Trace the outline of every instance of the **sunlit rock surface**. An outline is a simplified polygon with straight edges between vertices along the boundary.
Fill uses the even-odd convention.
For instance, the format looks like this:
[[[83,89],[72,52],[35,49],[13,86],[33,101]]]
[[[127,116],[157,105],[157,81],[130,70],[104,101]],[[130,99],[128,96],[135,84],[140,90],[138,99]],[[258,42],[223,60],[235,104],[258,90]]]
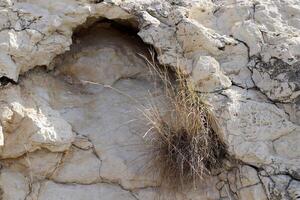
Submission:
[[[256,199],[298,199],[300,194],[300,125],[300,4],[298,0],[246,0],[242,1],[226,0],[169,0],[165,1],[151,0],[106,0],[102,1],[86,0],[64,0],[60,1],[40,0],[1,0],[0,5],[0,154],[1,161],[0,180],[0,197],[5,200],[108,199],[129,199],[150,200],[158,198],[169,199]],[[162,192],[159,179],[153,170],[147,170],[149,161],[149,150],[141,138],[148,128],[140,111],[153,101],[165,108],[164,100],[159,86],[151,78],[151,71],[142,55],[147,57],[149,48],[153,48],[158,63],[174,69],[179,68],[189,75],[189,79],[199,93],[203,92],[214,109],[224,131],[223,138],[228,145],[230,155],[238,160],[240,164],[229,164],[228,168],[203,180],[197,189],[188,188],[172,193]]]

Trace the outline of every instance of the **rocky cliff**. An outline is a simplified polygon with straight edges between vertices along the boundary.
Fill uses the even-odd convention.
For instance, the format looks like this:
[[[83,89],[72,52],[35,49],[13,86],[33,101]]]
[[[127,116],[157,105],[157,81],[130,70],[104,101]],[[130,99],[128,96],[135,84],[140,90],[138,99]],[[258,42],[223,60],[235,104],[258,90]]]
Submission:
[[[300,6],[299,0],[111,0],[0,0],[0,156],[1,160],[0,181],[0,195],[2,200],[65,200],[104,199],[136,200],[169,199],[195,200],[224,199],[267,200],[280,199],[295,200],[300,198]],[[213,107],[224,133],[222,139],[227,143],[229,154],[236,162],[225,164],[224,169],[204,179],[196,189],[190,188],[161,195],[160,182],[153,172],[143,172],[147,165],[147,147],[143,145],[142,136],[147,130],[138,107],[149,105],[149,93],[152,100],[161,102],[162,96],[156,85],[149,77],[149,69],[145,61],[140,55],[147,55],[149,47],[154,49],[158,63],[171,69],[179,68],[189,75],[189,79],[194,83],[199,94],[204,94]]]

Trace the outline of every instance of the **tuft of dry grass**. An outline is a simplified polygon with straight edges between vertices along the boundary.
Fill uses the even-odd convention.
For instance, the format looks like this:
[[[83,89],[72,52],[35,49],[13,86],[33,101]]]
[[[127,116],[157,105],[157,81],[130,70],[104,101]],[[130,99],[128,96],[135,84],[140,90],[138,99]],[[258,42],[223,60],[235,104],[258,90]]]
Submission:
[[[222,140],[220,136],[221,132],[217,121],[210,107],[195,91],[193,87],[187,80],[187,76],[178,69],[175,73],[173,80],[166,69],[155,65],[153,61],[147,60],[151,70],[163,85],[164,91],[168,105],[168,111],[161,110],[158,106],[152,103],[150,107],[143,110],[143,113],[150,127],[143,137],[147,143],[151,145],[151,169],[159,173],[163,185],[172,188],[177,188],[192,184],[196,186],[199,180],[203,179],[206,175],[210,175],[212,170],[222,166],[222,161],[226,156],[226,145]]]

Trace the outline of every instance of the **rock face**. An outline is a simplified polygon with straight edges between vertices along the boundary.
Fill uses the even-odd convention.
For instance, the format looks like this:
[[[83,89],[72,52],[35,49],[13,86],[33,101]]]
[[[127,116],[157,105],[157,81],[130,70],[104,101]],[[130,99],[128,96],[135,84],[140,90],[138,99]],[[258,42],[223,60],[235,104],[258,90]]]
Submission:
[[[105,199],[131,199],[150,200],[158,198],[169,199],[256,199],[298,199],[300,194],[300,5],[299,0],[246,0],[242,1],[226,0],[163,0],[106,0],[102,1],[86,0],[67,0],[59,1],[37,0],[1,0],[0,5],[0,155],[1,162],[0,177],[0,199],[8,200]],[[240,164],[230,164],[223,170],[205,179],[196,190],[191,188],[173,192],[162,192],[159,177],[152,171],[146,173],[149,152],[141,137],[147,129],[140,109],[150,105],[149,98],[164,108],[164,99],[159,86],[151,78],[151,71],[142,55],[149,56],[147,44],[156,51],[157,62],[170,68],[183,70],[198,92],[204,94],[213,107],[222,127],[229,152]]]
[[[225,89],[231,86],[231,82],[230,79],[221,72],[219,64],[215,59],[209,56],[200,56],[199,54],[197,59],[194,59],[193,68],[190,78],[190,82],[195,85],[195,89],[200,92],[212,92],[220,90]]]

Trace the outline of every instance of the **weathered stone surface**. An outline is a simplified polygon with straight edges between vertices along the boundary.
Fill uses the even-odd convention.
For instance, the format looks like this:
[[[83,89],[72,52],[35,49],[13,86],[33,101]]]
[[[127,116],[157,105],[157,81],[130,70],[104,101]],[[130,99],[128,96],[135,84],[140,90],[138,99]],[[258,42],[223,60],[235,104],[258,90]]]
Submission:
[[[300,125],[300,98],[299,98],[293,103],[286,103],[282,104],[278,103],[278,107],[279,106],[284,109],[287,114],[288,114],[291,121],[299,125]]]
[[[142,43],[130,43],[129,36],[113,29],[109,23],[100,25],[96,25],[86,33],[84,30],[77,35],[84,35],[75,41],[75,47],[63,56],[66,58],[61,58],[60,63],[63,63],[59,70],[61,74],[67,75],[82,81],[87,81],[105,85],[110,85],[122,78],[138,76],[143,71],[147,70],[147,66],[142,57],[137,54],[145,55],[147,53],[143,47]],[[118,45],[122,43],[122,47]],[[97,42],[94,41],[97,37]],[[69,58],[73,55],[72,59]]]
[[[175,195],[180,199],[276,199],[297,199],[299,191],[300,167],[299,88],[300,36],[300,5],[298,0],[246,0],[242,1],[226,0],[211,1],[197,0],[168,0],[164,1],[152,0],[106,0],[102,1],[86,0],[66,0],[60,1],[38,0],[5,0],[0,2],[0,143],[1,171],[0,186],[3,199],[24,199],[27,195],[27,200],[54,199],[153,199],[158,194],[159,182],[154,175],[140,172],[147,167],[147,147],[143,145],[140,135],[148,129],[141,121],[142,117],[137,108],[149,105],[149,93],[156,91],[156,85],[150,80],[147,65],[138,54],[147,54],[143,43],[123,30],[113,31],[109,25],[111,20],[132,28],[145,44],[149,44],[155,49],[158,62],[174,69],[180,67],[196,85],[198,91],[208,93],[209,101],[214,107],[224,131],[224,139],[228,145],[230,155],[242,161],[245,165],[240,168],[239,181],[235,178],[238,173],[231,171],[207,181],[199,193],[187,190]],[[41,70],[27,71],[37,66],[46,66],[55,72]],[[158,91],[154,96],[163,109],[163,101]],[[89,31],[77,32],[79,27],[89,27]],[[101,31],[93,22],[102,20]],[[53,61],[56,55],[65,54]],[[9,83],[19,81],[16,85]]]
[[[96,183],[100,181],[100,172],[101,162],[97,156],[91,151],[93,150],[87,150],[85,151],[74,148],[66,154],[63,159],[62,164],[58,167],[54,173],[51,178],[56,182],[71,183],[87,184]]]
[[[198,91],[203,92],[211,92],[220,90],[228,88],[231,86],[231,82],[228,77],[225,76],[220,69],[219,63],[213,58],[208,56],[198,56],[194,58],[193,67],[190,80],[191,84],[195,85],[195,89]]]
[[[21,173],[27,177],[30,177],[31,181],[36,181],[51,177],[52,175],[60,164],[63,158],[63,157],[62,153],[52,153],[48,151],[44,150],[40,150],[32,153],[27,153],[23,156],[17,159],[7,159],[2,162],[3,165],[17,172]]]
[[[237,22],[232,28],[232,33],[233,37],[239,40],[244,42],[248,45],[249,49],[249,56],[255,55],[261,52],[261,50],[263,42],[263,38],[262,33],[261,33],[259,28],[254,22],[249,20],[250,21],[241,22]]]
[[[269,199],[291,199],[291,198],[291,197],[287,190],[291,181],[291,179],[289,176],[283,175],[276,175],[274,176],[262,176],[261,179],[265,187]],[[293,189],[289,191],[295,191]],[[297,198],[293,198],[292,199],[296,199]]]
[[[299,159],[300,157],[298,147],[299,146],[294,144],[299,142],[299,126],[290,122],[285,112],[281,110],[271,103],[267,103],[265,98],[256,92],[245,91],[237,87],[233,87],[221,93],[227,97],[221,96],[211,101],[213,101],[219,117],[222,119],[225,132],[225,137],[229,146],[229,150],[239,159],[247,163],[260,167],[273,166],[273,173],[281,171],[283,168],[286,171],[292,170],[294,175],[298,176],[299,172]]]
[[[195,188],[191,187],[187,188],[186,187],[184,192],[180,191],[173,191],[165,190],[162,188],[150,188],[138,190],[135,195],[140,199],[147,200],[160,199],[173,200],[171,199],[182,200],[191,199],[195,200],[208,199],[219,199],[219,192],[216,186],[218,179],[215,177],[210,177],[208,178],[203,179],[203,183],[202,183]]]
[[[288,193],[292,200],[293,199],[299,199],[300,195],[300,182],[298,181],[291,181],[291,183],[289,185],[288,189]]]
[[[252,76],[255,83],[268,97],[274,101],[279,102],[292,102],[298,98],[300,94],[299,85],[300,87],[300,62],[297,62],[291,65],[283,61],[276,58],[270,59],[269,63],[265,63],[254,57],[250,65],[254,74]]]
[[[253,168],[249,166],[242,166],[240,172],[240,178],[241,184],[239,188],[238,189],[240,194],[239,195],[241,199],[250,199],[255,200],[257,199],[266,200],[268,199],[266,195],[265,191],[257,173],[257,171]]]
[[[0,178],[0,183],[1,191],[0,195],[1,199],[6,200],[21,200],[25,199],[27,194],[29,191],[29,187],[28,180],[20,173],[14,172],[10,170],[6,169],[2,169],[1,171]]]
[[[46,95],[54,108],[60,111],[62,117],[70,123],[74,131],[80,135],[86,136],[90,140],[94,147],[94,152],[97,156],[93,155],[92,151],[76,151],[70,154],[71,158],[66,158],[66,164],[61,167],[54,176],[54,180],[61,182],[69,182],[90,183],[99,181],[100,178],[121,184],[124,188],[136,188],[141,187],[154,186],[158,184],[149,173],[145,175],[145,162],[147,150],[144,146],[140,135],[148,129],[141,120],[142,114],[137,108],[148,105],[149,91],[154,91],[154,85],[148,81],[141,78],[147,76],[145,63],[142,64],[145,66],[133,66],[142,60],[135,55],[142,52],[134,46],[127,45],[126,53],[133,56],[113,57],[107,59],[104,66],[101,62],[95,62],[94,68],[101,67],[103,71],[111,70],[111,72],[105,76],[93,76],[96,73],[86,74],[84,79],[78,75],[74,77],[69,69],[74,65],[69,65],[67,61],[77,56],[81,57],[75,52],[65,55],[66,66],[63,65],[56,70],[57,77],[40,77],[40,72],[30,77],[31,81],[25,81],[24,85],[34,93]],[[119,51],[124,50],[122,46],[117,46],[116,44],[126,44],[130,37],[123,36],[124,41],[117,41],[120,36],[112,30],[107,32],[111,37],[110,39],[98,34],[94,35],[95,31],[91,31],[88,36],[94,39],[99,37],[99,44],[88,39],[78,45],[83,46],[81,51],[87,51],[97,45],[97,51],[107,51],[107,47],[112,47]],[[128,62],[127,75],[123,74],[119,75],[121,65],[119,64]],[[71,86],[66,81],[59,79],[62,75],[71,77],[76,84]],[[104,85],[106,79],[110,81],[111,86]],[[93,55],[103,58],[102,55],[96,53]],[[83,169],[87,170],[86,173],[78,173]],[[74,171],[78,171],[77,176],[72,176]],[[100,27],[99,32],[108,30]],[[89,170],[85,169],[87,164],[91,167]],[[105,42],[102,42],[102,38],[106,38]],[[121,76],[115,79],[114,76]],[[51,84],[53,87],[46,87]],[[77,45],[73,45],[76,50]],[[117,65],[117,69],[112,67]],[[82,161],[82,165],[77,164]],[[137,71],[138,67],[142,70]],[[97,158],[101,159],[101,163]]]
[[[0,95],[2,100],[0,107],[1,111],[0,121],[3,127],[4,143],[0,150],[0,157],[5,158],[12,158],[20,156],[27,152],[31,152],[41,148],[46,148],[52,151],[63,151],[69,148],[74,138],[74,135],[69,124],[65,120],[61,119],[60,114],[54,110],[46,103],[42,100],[34,97],[23,92],[19,86],[9,86],[2,90]]]
[[[41,185],[40,192],[38,199],[45,200],[55,200],[60,199],[71,200],[76,199],[81,200],[86,199],[95,200],[99,199],[108,200],[112,199],[133,200],[137,199],[128,191],[124,190],[120,187],[107,184],[82,185],[71,184],[69,185],[61,184],[57,184],[51,181],[47,181]]]
[[[267,200],[263,186],[260,184],[256,185],[250,186],[249,187],[243,188],[240,190],[240,196],[242,200]]]

